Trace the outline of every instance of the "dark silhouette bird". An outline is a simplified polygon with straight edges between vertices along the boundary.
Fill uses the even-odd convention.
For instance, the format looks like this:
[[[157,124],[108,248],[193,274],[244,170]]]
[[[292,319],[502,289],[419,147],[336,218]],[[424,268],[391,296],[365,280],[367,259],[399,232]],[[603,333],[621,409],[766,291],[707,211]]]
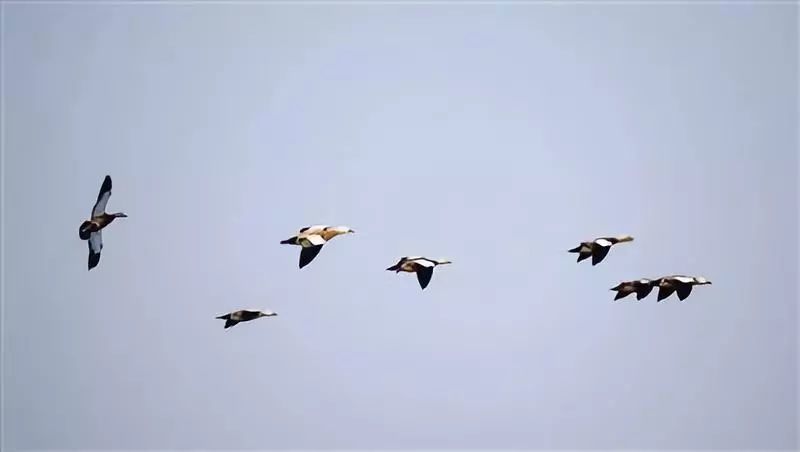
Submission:
[[[433,274],[433,270],[437,265],[451,264],[452,262],[448,260],[438,260],[422,257],[402,257],[396,264],[386,269],[388,271],[416,273],[420,286],[423,290],[428,286]]]
[[[636,299],[640,300],[648,296],[656,283],[656,281],[644,278],[643,279],[622,282],[609,290],[618,292],[613,300],[618,300],[624,298],[633,293],[636,293]]]
[[[269,311],[265,311],[244,309],[244,310],[235,311],[215,318],[225,320],[224,330],[236,325],[241,322],[251,321],[262,317],[277,316],[277,313]]]
[[[695,277],[680,275],[673,275],[660,278],[655,282],[659,289],[657,300],[658,302],[670,296],[673,292],[677,293],[678,298],[682,301],[686,299],[691,293],[694,286],[712,284],[712,282],[703,277]]]
[[[598,238],[592,241],[583,242],[577,247],[576,247],[567,251],[571,253],[578,253],[577,263],[591,256],[593,266],[603,261],[612,246],[618,243],[628,242],[633,241],[633,237],[626,235],[622,236],[616,237],[606,237]]]

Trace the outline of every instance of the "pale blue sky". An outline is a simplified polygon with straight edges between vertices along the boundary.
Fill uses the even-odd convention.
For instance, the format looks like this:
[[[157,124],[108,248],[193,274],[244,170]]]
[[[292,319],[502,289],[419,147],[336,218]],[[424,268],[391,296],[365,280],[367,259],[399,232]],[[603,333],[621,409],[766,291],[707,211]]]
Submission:
[[[793,4],[302,4],[186,3],[168,4],[3,3],[4,210],[3,365],[5,447],[12,449],[344,448],[792,448],[797,445],[797,62],[797,6]],[[675,273],[703,275],[715,284],[698,288],[687,301],[613,303],[610,288],[622,280]],[[106,173],[115,180],[109,210],[130,214],[107,228],[100,267],[86,272],[87,246],[77,236]],[[277,244],[300,227],[315,223],[348,224],[359,233],[333,240],[309,267],[297,270],[298,249]],[[590,237],[631,233],[637,240],[614,249],[600,266],[578,265],[566,250]],[[401,256],[415,254],[452,259],[422,292],[413,277],[384,271]],[[281,314],[224,331],[215,316],[242,307],[271,309]]]

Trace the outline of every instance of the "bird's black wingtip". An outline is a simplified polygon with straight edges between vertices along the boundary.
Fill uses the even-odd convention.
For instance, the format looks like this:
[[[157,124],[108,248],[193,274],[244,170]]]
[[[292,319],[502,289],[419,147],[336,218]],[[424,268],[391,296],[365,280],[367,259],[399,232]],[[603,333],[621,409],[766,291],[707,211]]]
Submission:
[[[109,174],[104,177],[104,179],[101,187],[101,191],[104,192],[111,190],[112,186],[112,180]]]

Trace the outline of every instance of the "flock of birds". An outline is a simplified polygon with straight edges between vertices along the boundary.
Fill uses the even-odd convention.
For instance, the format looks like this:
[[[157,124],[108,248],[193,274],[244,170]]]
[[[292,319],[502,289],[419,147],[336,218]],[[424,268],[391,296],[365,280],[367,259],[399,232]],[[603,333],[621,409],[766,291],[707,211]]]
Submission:
[[[690,294],[695,285],[713,284],[704,277],[696,277],[681,275],[671,275],[653,279],[644,278],[631,281],[625,281],[610,289],[617,292],[614,300],[625,298],[633,293],[637,294],[637,300],[641,300],[649,295],[654,287],[659,287],[657,299],[658,303],[676,292],[681,301],[685,300]],[[620,243],[633,241],[633,237],[627,235],[618,237],[606,237],[598,238],[592,241],[583,242],[577,247],[568,251],[572,253],[578,253],[577,263],[592,256],[592,265],[596,265],[604,259],[613,245]]]
[[[609,290],[618,292],[613,300],[618,300],[635,293],[637,301],[647,297],[655,287],[659,288],[657,299],[659,302],[675,293],[682,302],[690,295],[694,286],[712,283],[703,277],[672,275],[651,279],[644,278],[631,281],[624,281]],[[128,217],[123,213],[106,213],[105,209],[111,195],[112,185],[111,177],[106,175],[91,213],[90,219],[83,222],[79,229],[79,238],[88,242],[89,253],[88,262],[88,270],[98,266],[103,245],[101,231],[118,218]],[[299,268],[303,268],[312,262],[327,242],[340,235],[355,233],[354,229],[344,226],[313,225],[301,229],[295,235],[279,243],[300,246]],[[440,265],[451,264],[450,260],[440,260],[419,256],[410,257],[406,256],[385,270],[389,271],[415,273],[420,286],[424,290],[429,284],[432,278],[434,268]],[[633,237],[625,235],[618,237],[603,237],[584,242],[568,252],[578,254],[577,263],[591,257],[593,266],[603,261],[613,245],[633,241]],[[257,310],[243,309],[215,317],[226,321],[224,326],[225,330],[239,323],[253,320],[263,317],[277,316],[276,312]]]

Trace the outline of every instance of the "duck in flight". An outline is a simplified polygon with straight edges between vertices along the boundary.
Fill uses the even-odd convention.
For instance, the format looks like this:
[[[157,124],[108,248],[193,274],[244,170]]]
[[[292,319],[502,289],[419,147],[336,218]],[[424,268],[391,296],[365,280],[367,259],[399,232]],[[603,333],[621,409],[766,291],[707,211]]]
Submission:
[[[336,236],[356,232],[347,226],[339,226],[315,225],[302,228],[299,230],[298,234],[280,242],[282,244],[296,245],[301,246],[299,265],[301,269],[310,263],[319,253],[324,245]]]
[[[618,292],[613,300],[618,300],[624,298],[633,293],[636,293],[636,299],[640,300],[648,296],[657,282],[649,279],[643,278],[638,280],[622,282],[609,290]]]
[[[402,257],[396,264],[386,269],[388,271],[416,273],[420,287],[424,290],[429,284],[433,274],[433,270],[437,265],[451,264],[452,262],[448,260],[437,260],[424,257]]]
[[[83,222],[79,229],[79,236],[81,240],[87,240],[89,249],[88,266],[88,270],[90,270],[98,265],[100,258],[100,254],[103,247],[102,238],[102,230],[117,218],[124,218],[128,216],[123,213],[106,213],[105,209],[111,194],[112,182],[110,176],[106,175],[103,182],[95,204],[92,210],[90,219]]]
[[[277,313],[270,311],[266,311],[243,309],[216,317],[218,319],[226,320],[224,327],[225,330],[236,325],[241,322],[251,321],[262,317],[277,316]]]
[[[686,299],[690,294],[695,285],[703,285],[712,284],[712,282],[703,277],[695,277],[680,275],[675,275],[660,278],[653,283],[659,287],[657,299],[658,302],[670,296],[673,292],[677,293],[678,298],[682,301]]]
[[[612,246],[618,243],[628,242],[633,241],[633,237],[626,235],[616,237],[606,237],[598,238],[592,241],[582,242],[579,246],[569,250],[570,253],[578,253],[577,263],[591,256],[593,266],[603,261]]]

